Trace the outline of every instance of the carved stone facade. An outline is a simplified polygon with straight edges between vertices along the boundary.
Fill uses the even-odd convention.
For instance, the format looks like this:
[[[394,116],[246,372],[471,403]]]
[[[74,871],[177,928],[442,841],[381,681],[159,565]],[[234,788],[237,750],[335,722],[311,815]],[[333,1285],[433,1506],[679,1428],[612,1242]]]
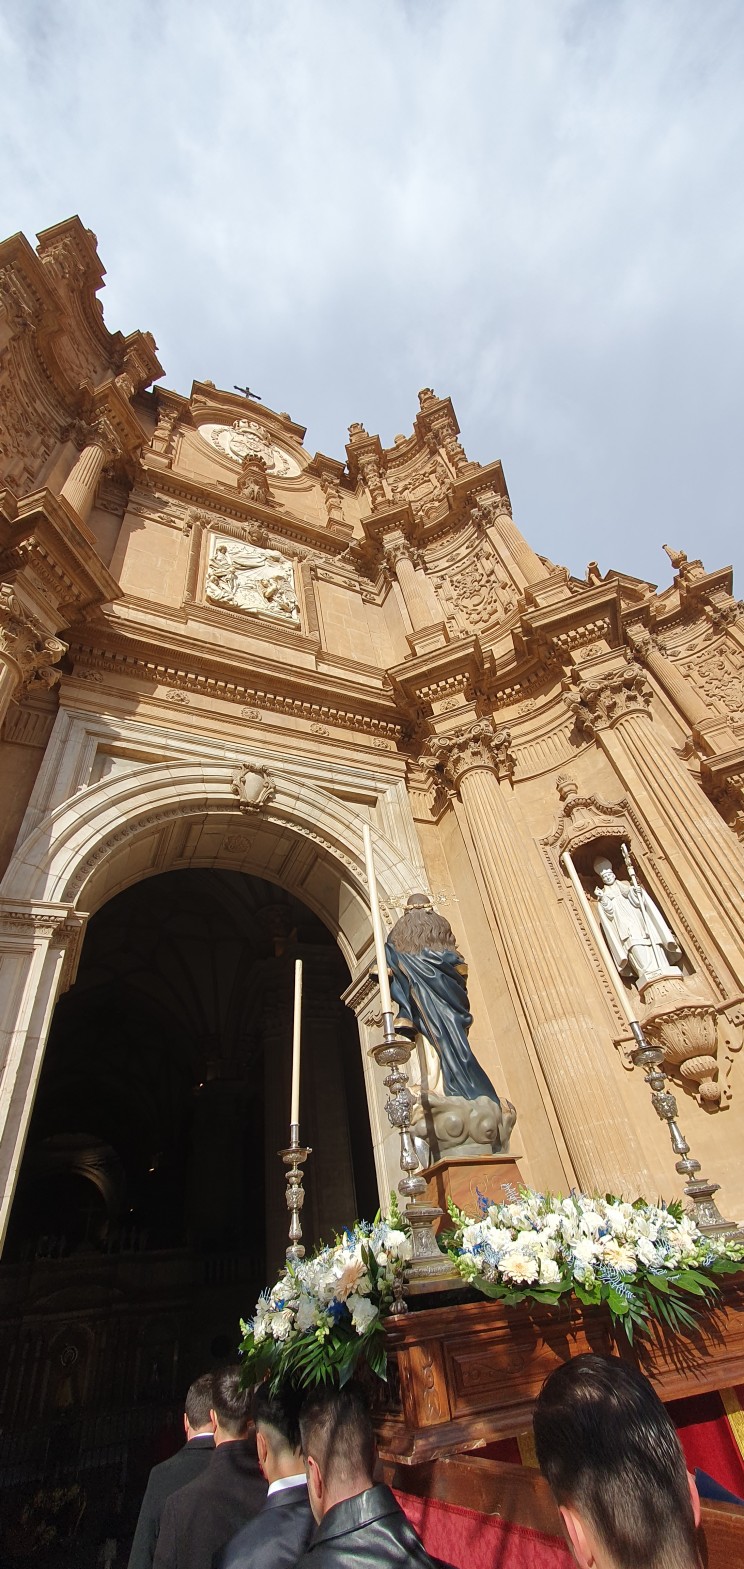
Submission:
[[[306,904],[334,933],[351,975],[346,1001],[357,1010],[367,1107],[381,1197],[398,1181],[398,1147],[384,1115],[385,1090],[367,1049],[377,1038],[362,824],[371,823],[385,919],[391,924],[411,891],[426,887],[455,909],[483,1067],[519,1113],[515,1143],[525,1177],[542,1187],[679,1193],[673,1162],[641,1076],[629,1063],[630,1030],[607,970],[608,955],[566,870],[566,851],[590,902],[593,858],[606,856],[621,879],[627,842],[641,883],[680,942],[684,996],[642,999],[680,1086],[680,1117],[694,1153],[721,1184],[725,1213],[744,1217],[742,1000],[744,996],[744,623],[729,574],[669,549],[675,578],[663,592],[621,571],[578,578],[538,557],[514,521],[501,463],[468,460],[450,400],[423,388],[410,430],[388,446],[355,421],[344,456],[311,452],[302,425],[244,395],[197,380],[187,393],[150,386],[163,375],[149,333],[108,331],[96,297],[104,277],[93,234],[73,219],[41,235],[38,250],[18,236],[0,247],[0,766],[7,815],[2,832],[0,1019],[4,1052],[0,1168],[7,1221],[54,1005],[73,982],[87,919],[125,889],[160,872],[204,867],[263,878]]]

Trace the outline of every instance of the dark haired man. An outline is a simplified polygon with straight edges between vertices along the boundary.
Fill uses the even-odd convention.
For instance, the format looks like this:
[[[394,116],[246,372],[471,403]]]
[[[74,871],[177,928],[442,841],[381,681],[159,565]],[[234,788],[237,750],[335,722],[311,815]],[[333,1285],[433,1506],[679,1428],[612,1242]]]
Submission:
[[[251,1391],[241,1389],[241,1369],[238,1365],[222,1369],[213,1375],[211,1421],[214,1434],[215,1450],[209,1465],[202,1475],[168,1499],[163,1512],[154,1561],[154,1569],[210,1569],[220,1550],[261,1507],[267,1493],[259,1473],[250,1417]]]
[[[304,1569],[355,1569],[360,1562],[380,1566],[418,1565],[420,1569],[433,1569],[431,1559],[387,1486],[374,1484],[375,1447],[372,1426],[366,1402],[358,1389],[348,1384],[342,1390],[330,1389],[309,1397],[300,1414],[300,1427],[310,1503],[319,1528],[297,1567]]]
[[[185,1399],[183,1420],[187,1443],[170,1458],[152,1468],[141,1506],[130,1553],[128,1569],[151,1569],[164,1505],[170,1495],[196,1478],[212,1458],[214,1447],[213,1429],[210,1414],[212,1403],[212,1374],[204,1374],[190,1385]]]
[[[675,1428],[654,1390],[640,1372],[620,1359],[590,1354],[580,1355],[557,1368],[547,1379],[536,1404],[533,1421],[538,1461],[556,1500],[576,1559],[583,1569],[700,1569],[696,1529],[701,1516],[695,1480],[689,1475]]]
[[[314,1527],[303,1463],[298,1419],[299,1396],[287,1386],[272,1396],[267,1383],[259,1385],[254,1396],[253,1409],[259,1466],[269,1484],[267,1497],[263,1508],[223,1549],[217,1560],[220,1569],[287,1569],[292,1569],[310,1541]]]

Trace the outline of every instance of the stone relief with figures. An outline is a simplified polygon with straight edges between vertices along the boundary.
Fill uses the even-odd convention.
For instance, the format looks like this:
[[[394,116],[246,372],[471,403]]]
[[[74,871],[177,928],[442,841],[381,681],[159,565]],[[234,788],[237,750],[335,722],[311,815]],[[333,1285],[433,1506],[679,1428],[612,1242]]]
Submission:
[[[205,581],[205,597],[209,603],[286,620],[295,625],[299,623],[299,609],[295,588],[292,562],[276,551],[258,547],[248,542],[217,534],[212,534]]]

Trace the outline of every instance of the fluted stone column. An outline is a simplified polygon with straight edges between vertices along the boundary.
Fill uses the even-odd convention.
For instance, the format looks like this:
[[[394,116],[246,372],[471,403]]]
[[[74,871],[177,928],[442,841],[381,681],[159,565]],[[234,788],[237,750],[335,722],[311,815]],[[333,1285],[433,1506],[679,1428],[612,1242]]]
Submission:
[[[648,632],[635,633],[631,631],[630,640],[634,652],[654,676],[662,689],[673,702],[684,720],[693,728],[711,718],[709,707],[675,666],[661,651]]]
[[[603,1047],[596,1023],[585,1009],[585,1000],[595,983],[577,936],[570,924],[558,925],[559,908],[528,827],[521,822],[511,783],[512,764],[508,731],[495,731],[490,720],[480,720],[449,735],[431,739],[428,754],[458,798],[494,915],[504,953],[580,1185],[591,1190],[603,1185],[616,1192],[649,1191],[650,1177],[636,1132],[611,1091],[608,1061],[613,1049],[608,1036]]]
[[[20,602],[11,584],[1,583],[0,588],[0,725],[6,715],[9,705],[25,682],[35,678],[49,687],[60,677],[53,667],[66,651],[67,645],[59,639],[48,634],[43,627]]]
[[[434,590],[425,573],[417,569],[407,546],[395,543],[386,550],[387,560],[393,568],[402,593],[414,631],[424,628],[443,619],[443,612]]]
[[[510,572],[517,587],[521,588],[544,579],[547,574],[547,569],[514,523],[505,497],[497,497],[488,504],[488,532],[497,551],[507,569],[516,568]]]
[[[717,950],[719,972],[727,970],[740,991],[744,984],[744,849],[678,756],[663,729],[652,717],[649,692],[640,666],[628,665],[583,684],[571,701],[580,733],[595,737],[632,800],[643,815],[668,864],[669,874],[683,891],[706,947]]]
[[[76,512],[83,522],[87,522],[93,507],[99,481],[105,465],[117,451],[117,443],[113,432],[107,421],[101,418],[90,427],[89,439],[62,488],[61,495]]]

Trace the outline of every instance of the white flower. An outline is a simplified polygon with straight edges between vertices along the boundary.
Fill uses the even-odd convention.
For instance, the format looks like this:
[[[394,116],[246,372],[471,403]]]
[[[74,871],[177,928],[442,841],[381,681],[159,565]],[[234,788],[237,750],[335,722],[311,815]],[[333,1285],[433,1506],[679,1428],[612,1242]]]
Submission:
[[[293,1314],[291,1308],[285,1308],[273,1315],[270,1321],[270,1329],[272,1337],[277,1341],[282,1342],[286,1341],[289,1337],[293,1328]]]
[[[308,1330],[315,1325],[317,1309],[314,1300],[308,1295],[303,1292],[297,1309],[296,1320],[296,1326],[299,1332]]]
[[[592,1265],[598,1256],[598,1245],[588,1238],[579,1238],[574,1242],[572,1250],[575,1259],[579,1264],[586,1265]]]
[[[543,1255],[539,1258],[539,1281],[541,1285],[551,1285],[559,1283],[561,1277],[559,1267],[555,1260]]]
[[[499,1270],[505,1278],[518,1284],[525,1283],[531,1283],[537,1280],[539,1272],[537,1261],[532,1257],[515,1249],[503,1254],[499,1262]]]
[[[411,1239],[405,1232],[392,1228],[387,1233],[386,1243],[388,1255],[397,1260],[405,1261],[411,1258]]]
[[[358,1335],[362,1335],[377,1316],[377,1309],[375,1305],[369,1298],[352,1293],[347,1299],[346,1305],[350,1313],[354,1329]]]
[[[606,1238],[603,1243],[602,1250],[602,1256],[606,1262],[621,1273],[631,1275],[636,1274],[637,1264],[636,1257],[631,1247],[614,1238]]]

